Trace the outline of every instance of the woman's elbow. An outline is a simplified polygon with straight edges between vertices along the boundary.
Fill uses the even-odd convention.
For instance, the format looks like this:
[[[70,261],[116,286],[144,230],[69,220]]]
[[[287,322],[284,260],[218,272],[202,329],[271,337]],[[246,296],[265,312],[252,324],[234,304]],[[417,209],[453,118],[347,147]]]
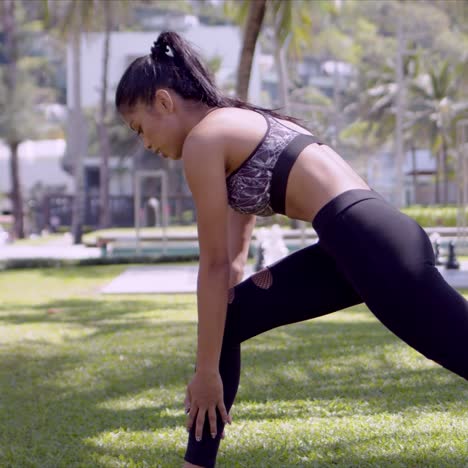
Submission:
[[[200,269],[207,271],[221,272],[225,271],[229,272],[230,268],[229,258],[218,258],[208,259],[200,259]]]
[[[244,274],[244,265],[235,264],[231,264],[230,268],[229,277],[229,288],[233,287],[242,281]]]

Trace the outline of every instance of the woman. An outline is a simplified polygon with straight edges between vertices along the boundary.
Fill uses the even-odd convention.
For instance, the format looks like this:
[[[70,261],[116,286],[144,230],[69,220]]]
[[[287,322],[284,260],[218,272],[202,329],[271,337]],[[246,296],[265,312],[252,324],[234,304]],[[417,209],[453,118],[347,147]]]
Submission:
[[[417,223],[394,208],[366,184],[334,150],[321,143],[293,119],[222,95],[192,48],[177,34],[170,32],[160,35],[147,56],[136,59],[125,72],[116,91],[116,106],[126,122],[142,138],[146,148],[166,158],[183,161],[185,175],[196,205],[200,251],[198,286],[198,343],[195,374],[187,388],[186,408],[189,438],[184,467],[213,467],[223,430],[238,387],[240,371],[240,342],[275,327],[316,317],[364,302],[383,324],[413,348],[455,373],[468,380],[468,302],[448,285],[435,267],[432,245],[424,231]],[[320,242],[291,255],[240,283],[256,215],[270,215],[276,212],[312,223]]]

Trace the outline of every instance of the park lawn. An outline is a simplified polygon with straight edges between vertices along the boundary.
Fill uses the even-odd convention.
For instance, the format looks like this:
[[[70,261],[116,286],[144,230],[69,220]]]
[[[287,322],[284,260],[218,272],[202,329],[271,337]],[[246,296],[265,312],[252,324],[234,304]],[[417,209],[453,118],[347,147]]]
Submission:
[[[192,374],[196,328],[195,295],[99,296],[98,289],[124,269],[123,265],[0,272],[0,467],[180,467],[186,440],[183,406],[185,384]],[[362,305],[318,319],[274,330],[243,344],[243,370],[238,398],[232,412],[233,424],[228,426],[219,457],[219,467],[396,467],[466,467],[468,458],[468,387],[465,381],[430,362],[394,337]]]

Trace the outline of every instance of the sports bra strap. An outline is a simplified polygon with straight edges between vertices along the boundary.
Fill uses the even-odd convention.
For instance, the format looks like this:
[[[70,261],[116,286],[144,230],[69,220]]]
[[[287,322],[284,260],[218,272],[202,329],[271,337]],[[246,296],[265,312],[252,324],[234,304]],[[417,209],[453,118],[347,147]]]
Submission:
[[[285,214],[286,192],[288,178],[292,167],[297,158],[304,148],[311,144],[316,143],[320,145],[324,144],[315,137],[307,134],[298,134],[281,152],[273,169],[270,193],[270,204],[274,211],[279,214]]]

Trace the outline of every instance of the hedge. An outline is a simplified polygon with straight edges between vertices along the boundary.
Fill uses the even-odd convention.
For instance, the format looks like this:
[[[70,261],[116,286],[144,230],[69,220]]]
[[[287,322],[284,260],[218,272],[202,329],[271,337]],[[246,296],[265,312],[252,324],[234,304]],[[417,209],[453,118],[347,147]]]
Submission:
[[[456,227],[457,223],[457,206],[430,206],[414,205],[400,210],[417,221],[422,227],[433,227],[437,226],[450,227]],[[465,207],[465,215],[466,223],[468,226],[468,207]]]
[[[107,265],[130,264],[151,264],[176,263],[198,261],[198,255],[181,255],[177,256],[166,256],[154,257],[142,256],[120,257],[105,257],[78,259],[37,258],[24,258],[0,260],[0,270],[15,269],[42,268],[56,268],[69,267],[90,266]]]

